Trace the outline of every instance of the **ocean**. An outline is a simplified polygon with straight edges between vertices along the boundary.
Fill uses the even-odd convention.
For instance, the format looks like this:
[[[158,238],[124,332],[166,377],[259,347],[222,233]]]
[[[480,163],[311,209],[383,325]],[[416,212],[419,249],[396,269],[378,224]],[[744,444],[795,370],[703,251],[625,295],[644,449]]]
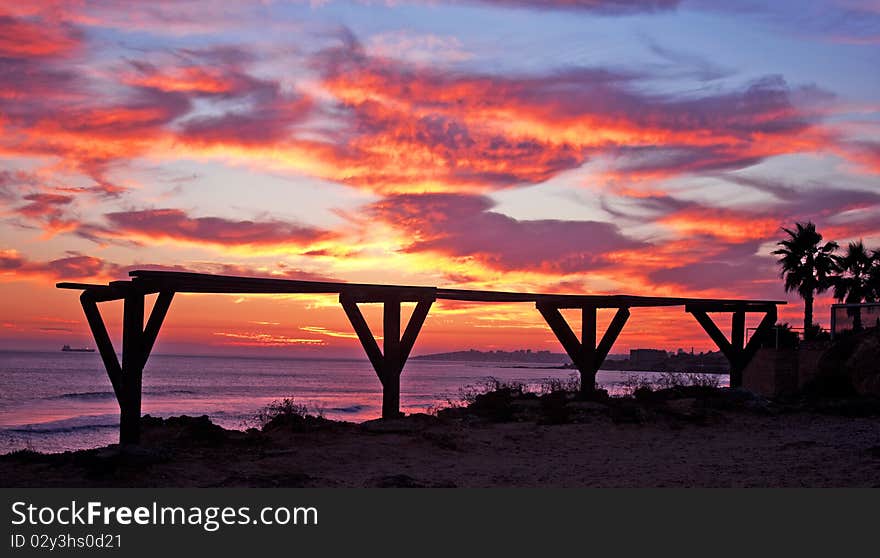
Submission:
[[[359,422],[381,416],[381,386],[367,359],[351,360],[155,355],[151,356],[143,375],[142,413],[155,416],[206,415],[222,427],[243,429],[255,425],[255,415],[270,402],[288,397],[327,418]],[[99,447],[118,441],[118,407],[98,353],[26,352],[0,352],[0,454],[20,449],[53,452]],[[426,412],[460,396],[460,389],[494,378],[537,386],[547,379],[568,379],[575,371],[534,364],[440,361],[409,359],[401,378],[401,409],[406,412]],[[650,380],[656,373],[602,371],[597,375],[597,383],[613,394],[621,391],[634,374]]]

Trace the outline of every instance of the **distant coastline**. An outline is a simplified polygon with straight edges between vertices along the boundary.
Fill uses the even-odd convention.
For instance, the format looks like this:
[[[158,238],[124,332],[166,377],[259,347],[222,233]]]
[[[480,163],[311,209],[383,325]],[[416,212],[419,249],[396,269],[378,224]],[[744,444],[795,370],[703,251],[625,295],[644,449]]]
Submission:
[[[481,351],[474,349],[468,350],[430,354],[410,357],[411,359],[422,360],[457,361],[482,362],[507,362],[553,364],[560,366],[571,366],[571,360],[565,353],[556,353],[544,350],[540,351],[534,351],[526,349],[511,351]]]
[[[690,353],[682,351],[673,353],[652,349],[637,349],[628,356],[621,354],[609,355],[601,367],[606,370],[625,371],[681,372],[721,374],[729,373],[729,363],[721,352]],[[553,365],[559,368],[573,368],[572,362],[567,354],[548,351],[535,351],[524,349],[509,351],[484,351],[470,349],[468,350],[429,354],[411,357],[412,359],[425,360],[459,362],[525,363]],[[634,354],[640,358],[633,358]]]

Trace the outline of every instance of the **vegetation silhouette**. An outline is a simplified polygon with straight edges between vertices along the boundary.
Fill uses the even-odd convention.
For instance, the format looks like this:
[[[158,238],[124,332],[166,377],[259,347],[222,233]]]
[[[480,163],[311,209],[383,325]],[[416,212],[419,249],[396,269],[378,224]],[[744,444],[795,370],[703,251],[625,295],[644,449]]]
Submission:
[[[875,260],[865,247],[863,241],[859,240],[858,242],[850,242],[844,255],[835,257],[837,272],[832,279],[834,290],[834,296],[837,300],[852,304],[876,301],[877,293],[870,280],[872,275],[876,275],[875,267],[880,266],[880,261]],[[853,319],[853,329],[857,331],[862,329],[861,313],[857,311],[852,313]],[[877,255],[876,250],[873,255]]]
[[[782,228],[788,237],[777,243],[781,247],[771,253],[780,256],[778,263],[781,268],[780,276],[784,279],[786,292],[797,292],[804,301],[804,338],[811,338],[816,330],[813,320],[813,303],[815,295],[826,291],[832,287],[832,277],[838,268],[833,255],[838,247],[838,243],[831,241],[822,244],[823,236],[817,231],[814,223],[810,222],[803,223],[797,222],[794,229]]]
[[[776,244],[781,247],[771,253],[779,256],[780,275],[785,281],[785,291],[796,292],[804,299],[804,339],[814,338],[821,328],[813,322],[813,303],[815,295],[833,288],[833,296],[839,302],[854,304],[880,301],[880,249],[869,251],[862,240],[848,242],[845,254],[835,254],[839,247],[837,242],[829,241],[822,244],[823,236],[817,231],[814,223],[808,221],[804,223],[796,222],[794,228],[781,228],[788,236]],[[854,308],[847,311],[853,318],[853,329],[857,331],[863,328],[860,309]]]

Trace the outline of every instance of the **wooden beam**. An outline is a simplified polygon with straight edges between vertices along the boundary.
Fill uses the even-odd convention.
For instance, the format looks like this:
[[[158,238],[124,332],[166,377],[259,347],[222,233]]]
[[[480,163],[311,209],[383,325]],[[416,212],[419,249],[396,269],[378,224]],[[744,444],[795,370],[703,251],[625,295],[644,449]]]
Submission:
[[[596,370],[600,368],[606,358],[630,316],[630,312],[628,308],[620,308],[612,320],[595,351],[593,365]]]
[[[738,300],[713,300],[689,299],[688,303],[684,304],[686,312],[691,313],[695,311],[725,313],[731,313],[739,311],[750,312],[766,312],[776,308],[777,306],[786,303],[779,301],[760,301]]]
[[[149,357],[174,296],[174,291],[161,291],[158,296],[151,312],[143,333],[143,342],[144,366]]]
[[[546,303],[537,303],[536,307],[543,317],[548,325],[562,345],[564,349],[575,365],[580,369],[584,361],[580,341],[560,312],[559,309]]]
[[[122,399],[122,368],[97,305],[90,291],[84,291],[79,297],[89,326],[118,402]]]
[[[434,301],[433,297],[423,299],[418,301],[401,338],[401,359],[404,364],[408,360],[409,356]]]
[[[740,352],[743,350],[745,343],[745,310],[738,310],[732,313],[731,326],[731,335],[730,340],[732,346],[735,351]]]
[[[383,359],[382,374],[383,391],[382,414],[383,418],[395,418],[400,415],[399,407],[400,399],[400,377],[402,370],[400,334],[401,304],[399,300],[386,300],[383,305]]]
[[[384,382],[381,373],[383,366],[383,356],[373,335],[356,302],[345,295],[340,295],[339,300],[373,367],[379,376],[380,380]]]
[[[123,346],[121,394],[120,405],[120,444],[138,444],[140,439],[141,391],[142,385],[142,374],[145,360],[144,355],[144,294],[130,293],[124,300],[123,323]]]
[[[705,311],[693,309],[689,311],[703,328],[705,332],[709,335],[719,349],[725,356],[732,365],[736,362],[738,355],[729,341]]]

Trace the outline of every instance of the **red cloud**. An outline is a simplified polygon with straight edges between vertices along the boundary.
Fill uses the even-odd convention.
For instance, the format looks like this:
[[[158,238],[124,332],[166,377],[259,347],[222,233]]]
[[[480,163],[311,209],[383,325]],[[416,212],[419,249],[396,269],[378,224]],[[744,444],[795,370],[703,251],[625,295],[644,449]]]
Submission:
[[[59,279],[74,280],[106,279],[117,274],[117,267],[99,258],[73,253],[65,257],[44,262],[34,262],[27,259],[14,250],[6,250],[0,249],[0,275],[13,279],[36,278],[50,280],[55,280]]]
[[[73,197],[68,195],[45,193],[38,193],[34,194],[26,195],[22,198],[30,203],[16,209],[19,213],[28,217],[38,218],[39,217],[57,217],[61,215],[61,208],[72,203]]]
[[[77,49],[81,43],[81,35],[72,28],[66,25],[41,19],[29,20],[0,15],[0,57],[9,58],[49,57],[66,55]]]
[[[7,280],[35,279],[43,281],[76,280],[99,282],[118,279],[128,279],[128,271],[145,269],[156,270],[209,273],[240,276],[269,277],[288,279],[319,281],[339,281],[333,277],[296,268],[280,263],[270,267],[257,268],[235,264],[207,262],[200,262],[186,266],[136,263],[125,266],[96,257],[70,252],[64,257],[42,262],[29,260],[16,250],[0,248],[0,281]]]
[[[180,209],[147,209],[107,213],[106,217],[110,226],[96,231],[99,237],[106,236],[128,238],[134,237],[149,240],[161,239],[181,241],[205,245],[237,248],[273,248],[297,250],[316,242],[330,238],[331,234],[326,231],[307,226],[272,220],[263,221],[233,220],[217,217],[192,217]]]
[[[637,85],[644,76],[590,67],[529,77],[455,72],[413,66],[396,60],[367,56],[352,36],[344,47],[325,51],[314,62],[325,76],[324,84],[339,100],[351,121],[345,147],[318,153],[343,170],[341,180],[382,192],[482,189],[545,181],[563,171],[581,166],[591,156],[614,156],[617,170],[629,174],[663,175],[747,167],[773,155],[824,148],[832,139],[814,127],[820,115],[807,107],[830,96],[812,87],[792,89],[778,76],[755,81],[742,90],[698,96],[647,93]]]

